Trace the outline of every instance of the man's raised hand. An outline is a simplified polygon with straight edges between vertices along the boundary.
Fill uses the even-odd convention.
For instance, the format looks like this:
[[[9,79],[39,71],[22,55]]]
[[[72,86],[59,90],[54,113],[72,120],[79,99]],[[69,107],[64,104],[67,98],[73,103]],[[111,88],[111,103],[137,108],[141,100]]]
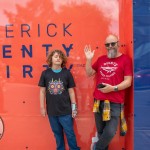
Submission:
[[[92,52],[91,47],[90,45],[85,45],[85,46],[84,50],[85,54],[87,60],[91,60],[94,56],[94,54],[95,50],[93,50]]]

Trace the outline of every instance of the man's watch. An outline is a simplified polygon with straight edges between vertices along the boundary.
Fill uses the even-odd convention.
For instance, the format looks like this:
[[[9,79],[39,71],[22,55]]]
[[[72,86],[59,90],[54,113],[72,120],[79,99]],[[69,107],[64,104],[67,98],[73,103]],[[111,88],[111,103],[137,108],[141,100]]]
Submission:
[[[114,91],[118,91],[118,86],[115,86],[114,89]]]

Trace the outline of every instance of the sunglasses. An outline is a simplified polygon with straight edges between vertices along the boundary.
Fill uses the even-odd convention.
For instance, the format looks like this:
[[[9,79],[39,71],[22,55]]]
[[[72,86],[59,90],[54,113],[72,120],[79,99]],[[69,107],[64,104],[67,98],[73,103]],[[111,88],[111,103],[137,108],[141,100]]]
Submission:
[[[118,41],[116,42],[106,43],[105,44],[106,47],[109,47],[111,45],[113,48],[116,44],[117,43],[118,43]]]

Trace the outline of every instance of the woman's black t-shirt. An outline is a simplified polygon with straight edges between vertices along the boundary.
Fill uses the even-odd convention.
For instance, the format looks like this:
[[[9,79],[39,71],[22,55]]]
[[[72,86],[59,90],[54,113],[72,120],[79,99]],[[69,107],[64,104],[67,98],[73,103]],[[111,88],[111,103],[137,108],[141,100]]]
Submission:
[[[51,68],[47,68],[49,69],[43,71],[40,78],[38,86],[45,87],[46,87],[46,104],[47,112],[49,116],[55,116],[66,115],[71,114],[71,103],[69,94],[68,89],[68,88],[72,88],[75,87],[75,83],[72,75],[68,69],[64,68],[58,73],[53,72]]]

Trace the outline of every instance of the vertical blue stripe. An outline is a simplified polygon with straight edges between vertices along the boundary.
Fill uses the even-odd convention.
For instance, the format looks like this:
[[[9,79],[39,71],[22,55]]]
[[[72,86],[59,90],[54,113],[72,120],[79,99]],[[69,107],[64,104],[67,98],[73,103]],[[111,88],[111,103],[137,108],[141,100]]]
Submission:
[[[150,112],[150,0],[134,0],[133,3],[133,9],[134,39],[134,90],[134,110],[135,114],[134,123],[134,149],[137,150],[150,150],[150,116],[149,118]]]

